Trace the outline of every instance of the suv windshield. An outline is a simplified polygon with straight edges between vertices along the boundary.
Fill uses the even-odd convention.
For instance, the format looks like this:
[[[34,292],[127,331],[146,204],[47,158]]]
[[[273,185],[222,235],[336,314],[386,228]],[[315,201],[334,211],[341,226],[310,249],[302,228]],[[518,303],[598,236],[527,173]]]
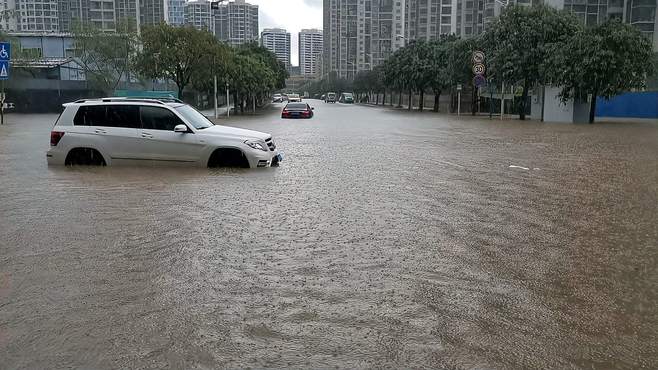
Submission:
[[[192,107],[188,105],[182,105],[174,108],[180,113],[187,121],[197,129],[201,130],[215,125],[208,118],[198,111]]]

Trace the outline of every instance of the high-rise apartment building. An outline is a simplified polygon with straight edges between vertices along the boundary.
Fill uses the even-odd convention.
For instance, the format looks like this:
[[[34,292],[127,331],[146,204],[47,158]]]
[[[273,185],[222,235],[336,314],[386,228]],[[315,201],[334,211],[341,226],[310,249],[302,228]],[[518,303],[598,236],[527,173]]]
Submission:
[[[0,3],[0,11],[2,15],[0,18],[0,30],[5,31],[17,31],[17,24],[18,14],[14,11],[16,11],[16,0],[5,0]]]
[[[16,27],[17,31],[30,32],[54,32],[59,31],[59,18],[58,20],[59,9],[57,0],[15,0],[16,13]]]
[[[324,16],[324,67],[327,72],[336,71],[340,77],[352,79],[358,71],[371,69],[385,60],[396,50],[404,45],[406,41],[406,20],[407,0],[324,0],[323,6]]]
[[[114,4],[115,16],[117,22],[135,22],[134,25],[135,27],[139,27],[140,23],[140,0],[115,0]]]
[[[303,29],[298,35],[298,42],[299,62],[300,72],[302,76],[316,76],[320,77],[321,73],[321,68],[323,48],[323,34],[322,30],[312,29]]]
[[[258,42],[259,34],[259,23],[258,6],[247,3],[243,0],[237,0],[226,3],[219,4],[218,9],[213,9],[214,25],[214,31],[217,38],[232,45],[238,45],[254,41]]]
[[[165,2],[166,8],[165,17],[165,23],[176,26],[180,26],[184,25],[185,21],[185,15],[184,11],[186,0],[166,0]]]
[[[166,12],[167,0],[131,0],[134,1],[138,1],[140,10],[139,17],[141,25],[154,25],[159,24],[165,21],[166,17]]]
[[[261,45],[274,53],[279,61],[283,62],[287,69],[289,69],[291,64],[291,34],[284,29],[273,28],[269,29],[264,29],[261,35]]]
[[[210,1],[204,0],[191,0],[186,3],[184,8],[185,24],[193,26],[197,29],[211,31],[212,29],[211,5]]]
[[[622,12],[624,21],[629,23],[635,26],[649,38],[652,40],[653,48],[654,51],[658,51],[658,1],[654,0],[626,0]],[[621,0],[611,0],[609,1],[615,5],[614,11],[618,13],[618,6]]]
[[[406,18],[407,24],[405,37],[411,40],[427,40],[439,38],[442,35],[457,34],[457,6],[458,0],[407,0],[407,13]]]

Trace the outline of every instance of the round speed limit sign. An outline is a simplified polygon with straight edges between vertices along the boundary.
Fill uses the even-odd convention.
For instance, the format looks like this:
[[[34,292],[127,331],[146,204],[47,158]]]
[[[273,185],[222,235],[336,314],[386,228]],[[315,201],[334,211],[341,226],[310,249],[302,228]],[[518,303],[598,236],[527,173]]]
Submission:
[[[481,51],[475,51],[473,54],[472,59],[473,63],[478,64],[480,64],[484,62],[485,56],[483,52]]]
[[[483,75],[485,72],[485,68],[484,64],[478,63],[473,66],[473,73],[476,75]]]

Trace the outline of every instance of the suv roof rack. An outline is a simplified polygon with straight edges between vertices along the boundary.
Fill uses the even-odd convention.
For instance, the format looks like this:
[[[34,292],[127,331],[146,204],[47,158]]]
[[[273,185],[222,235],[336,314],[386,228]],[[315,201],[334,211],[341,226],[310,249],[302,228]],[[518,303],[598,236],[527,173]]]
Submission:
[[[184,103],[181,100],[173,97],[107,97],[105,98],[83,99],[75,101],[75,103],[96,102],[146,102],[151,103],[162,104],[175,102],[176,103]]]

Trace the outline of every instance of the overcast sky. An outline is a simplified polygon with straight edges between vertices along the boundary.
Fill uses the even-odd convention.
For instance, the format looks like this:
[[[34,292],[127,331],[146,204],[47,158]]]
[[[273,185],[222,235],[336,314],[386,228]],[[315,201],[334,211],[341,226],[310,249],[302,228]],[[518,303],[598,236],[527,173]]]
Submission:
[[[322,0],[247,0],[248,3],[254,4],[259,6],[259,26],[261,31],[265,28],[283,28],[291,33],[291,63],[298,66],[298,33],[301,29],[312,28],[322,29],[323,24],[322,15]]]

